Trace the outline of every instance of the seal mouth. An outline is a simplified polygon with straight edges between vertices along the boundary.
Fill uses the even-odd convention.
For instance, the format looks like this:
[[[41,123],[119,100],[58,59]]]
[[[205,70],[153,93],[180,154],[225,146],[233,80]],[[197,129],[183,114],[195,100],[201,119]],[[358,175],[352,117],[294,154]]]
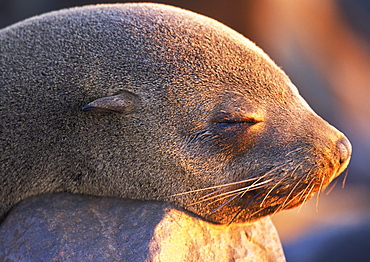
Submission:
[[[351,157],[349,157],[342,163],[341,163],[340,167],[338,169],[332,176],[330,180],[330,182],[336,178],[337,177],[341,175],[347,168],[349,164]]]

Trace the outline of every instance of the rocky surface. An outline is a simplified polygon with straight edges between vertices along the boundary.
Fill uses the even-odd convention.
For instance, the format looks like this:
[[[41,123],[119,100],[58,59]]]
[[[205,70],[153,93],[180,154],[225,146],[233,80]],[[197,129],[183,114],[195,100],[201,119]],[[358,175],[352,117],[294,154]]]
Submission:
[[[0,226],[0,261],[99,261],[255,261],[285,261],[279,238],[275,229],[269,218],[262,219],[254,223],[246,224],[217,225],[206,222],[186,212],[173,208],[169,203],[149,201],[145,202],[104,197],[80,196],[65,194],[54,194],[34,197],[27,199],[14,208]]]

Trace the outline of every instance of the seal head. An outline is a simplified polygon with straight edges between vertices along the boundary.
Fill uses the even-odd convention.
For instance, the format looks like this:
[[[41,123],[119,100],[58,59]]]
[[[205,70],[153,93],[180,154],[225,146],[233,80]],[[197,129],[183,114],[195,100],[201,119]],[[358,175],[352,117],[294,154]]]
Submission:
[[[345,136],[314,113],[282,70],[260,49],[240,34],[214,20],[182,9],[156,4],[117,4],[81,7],[53,12],[23,21],[0,31],[1,109],[1,173],[0,209],[2,216],[19,201],[33,195],[60,192],[150,200],[170,201],[213,222],[248,221],[296,206],[310,198],[314,192],[319,192],[346,168],[351,154],[351,146]]]

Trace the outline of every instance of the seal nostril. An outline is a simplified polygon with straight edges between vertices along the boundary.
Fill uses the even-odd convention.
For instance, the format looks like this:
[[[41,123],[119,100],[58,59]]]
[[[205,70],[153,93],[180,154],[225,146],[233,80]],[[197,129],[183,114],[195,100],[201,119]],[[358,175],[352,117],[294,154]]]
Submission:
[[[339,151],[340,155],[340,164],[342,164],[348,160],[351,154],[352,148],[350,143],[348,139],[344,137],[343,137],[337,141],[337,147]]]

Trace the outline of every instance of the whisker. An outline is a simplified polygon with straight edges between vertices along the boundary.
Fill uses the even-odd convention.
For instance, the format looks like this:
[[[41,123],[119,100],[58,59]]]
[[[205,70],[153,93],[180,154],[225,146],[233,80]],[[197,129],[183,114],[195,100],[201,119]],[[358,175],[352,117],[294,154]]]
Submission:
[[[208,203],[207,202],[207,206],[211,205],[217,202],[224,200],[224,199],[232,197],[236,195],[236,196],[240,196],[242,194],[240,193],[231,193],[233,194],[226,195],[219,198],[214,198],[214,200]],[[206,202],[207,200],[211,200],[209,199],[205,200],[201,200],[201,202]]]
[[[251,186],[252,186],[260,180],[264,178],[268,175],[273,175],[277,173],[273,171],[277,171],[280,168],[286,165],[290,162],[292,161],[289,161],[273,169],[264,175],[262,176],[254,182]],[[244,192],[242,196],[247,192],[248,191]],[[271,182],[271,179],[270,180]]]
[[[305,179],[306,177],[307,176],[303,176],[295,185],[293,188],[285,198],[284,202],[274,211],[273,215],[281,211],[291,203],[298,197],[301,197],[302,194],[304,194],[304,191],[298,192],[296,196],[289,200],[289,198],[294,192],[298,185],[300,185],[301,181]],[[283,197],[286,195],[282,196]]]
[[[348,175],[348,169],[347,167],[342,183],[342,188],[344,188],[344,186],[345,186]]]
[[[178,193],[171,195],[170,196],[170,197],[177,196],[185,195],[187,194],[199,192],[217,188],[219,190],[217,190],[213,192],[209,194],[211,194],[215,193],[225,188],[230,186],[235,185],[246,182],[250,182],[257,179],[258,178],[254,178],[249,180],[243,181],[239,181],[226,184],[213,186],[200,189],[193,190],[185,192]]]
[[[200,192],[213,189],[218,189],[215,191],[210,193],[205,196],[201,198],[205,198],[209,195],[215,194],[216,193],[226,188],[231,186],[249,182],[255,181],[252,185],[256,183],[267,176],[275,174],[276,173],[271,173],[286,165],[292,161],[289,161],[279,166],[272,169],[271,168],[267,168],[263,170],[253,174],[244,179],[226,184],[218,185],[204,188],[200,189],[192,190],[190,191],[177,193],[169,196],[168,197],[182,196],[183,195]],[[260,174],[265,172],[268,171],[267,173],[260,177],[257,176]]]
[[[304,149],[302,147],[300,148],[298,148],[287,153],[285,156],[287,156],[292,153],[295,152],[300,151],[298,150]]]
[[[232,192],[227,192],[226,194],[225,192],[221,198],[219,195],[214,196],[204,199],[199,200],[190,204],[186,205],[188,207],[193,206],[197,204],[203,203],[209,201],[213,199],[216,199],[206,204],[209,205],[210,205],[214,203],[222,200],[226,198],[241,194],[240,192],[236,192],[230,193]]]
[[[259,213],[268,208],[269,207],[263,207],[265,208],[260,208],[260,209],[249,215],[251,216],[251,217]]]
[[[272,191],[286,178],[291,174],[289,173],[287,174],[276,183],[269,191],[265,196],[260,204],[260,207],[262,207],[265,201]]]
[[[332,186],[331,186],[326,194],[327,195],[331,194],[330,193],[334,188],[337,184],[338,182],[337,178],[333,183]]]
[[[278,213],[277,212],[282,210],[286,207],[290,205],[289,204],[293,202],[296,198],[300,197],[301,198],[303,194],[304,196],[304,191],[300,191],[302,192],[297,193],[297,195],[295,196],[287,202],[285,200],[284,203],[280,206],[282,207],[278,210],[274,212]],[[289,196],[286,199],[287,201]],[[291,192],[292,194],[292,191]]]
[[[310,185],[310,182],[304,190],[300,192],[290,200],[288,201],[288,200],[290,196],[294,192],[298,185],[300,185],[302,181],[308,177],[309,177],[310,174],[312,170],[311,168],[306,174],[305,176],[304,176],[299,180],[291,191],[289,195],[286,198],[283,204],[282,205],[282,209],[289,205],[291,203],[298,197],[299,197],[298,201],[300,201],[302,196],[303,196],[305,192]],[[288,202],[286,203],[287,200]]]
[[[313,184],[314,179],[314,177],[308,184],[304,190],[302,191],[302,195],[298,200],[298,202],[301,202],[303,194],[304,196],[307,190],[311,185],[312,182]]]
[[[170,197],[179,196],[188,194],[193,193],[204,191],[217,188],[225,187],[225,185],[216,185],[218,186],[213,186],[205,188],[193,190],[188,191],[174,194],[169,196]]]
[[[216,208],[209,212],[209,214],[211,214],[217,211],[229,203],[237,197],[239,196],[239,194],[235,194],[235,195],[231,197],[222,204]]]
[[[320,185],[319,189],[317,193],[316,200],[316,211],[318,214],[318,209],[319,199],[322,191],[324,180],[325,182],[325,177],[323,177],[321,182]]]
[[[273,179],[269,179],[271,180],[267,180],[263,182],[262,182],[259,184],[251,185],[250,187],[252,188],[245,187],[244,189],[245,191],[241,194],[241,198],[242,197],[248,192],[252,190],[254,190],[266,187],[267,186],[274,185],[275,183],[276,182],[268,183],[264,184],[263,185],[264,186],[260,186],[262,183],[269,182],[273,181]]]
[[[268,183],[274,180],[270,179],[262,182],[258,184],[250,185],[250,186],[237,189],[223,193],[218,195],[210,196],[207,198],[200,198],[200,200],[194,203],[193,203],[189,205],[194,205],[195,203],[199,203],[203,202],[216,198],[229,195],[240,192],[245,191],[249,191],[259,189],[265,187],[267,183]],[[246,192],[243,192],[243,196],[244,194]]]
[[[291,203],[299,197],[298,202],[300,202],[302,197],[306,194],[305,193],[309,187],[310,185],[313,181],[312,179],[311,182],[306,186],[305,190],[304,190],[300,192],[290,200],[283,206],[282,205],[282,209],[289,205]],[[309,176],[309,174],[311,170],[305,175],[307,176],[302,177],[298,183],[296,184],[295,189],[296,187],[296,186],[300,184],[300,182],[308,176]],[[289,196],[285,199],[287,200],[290,195],[289,193]],[[293,193],[293,191],[290,192]],[[284,203],[286,202],[285,200]],[[295,190],[294,188],[293,190]]]
[[[262,207],[264,202],[272,191],[287,177],[294,174],[298,169],[304,162],[303,160],[302,162],[297,165],[291,173],[289,173],[285,176],[279,181],[276,184],[266,195],[260,205],[260,207]],[[298,185],[299,183],[305,177],[302,177],[299,181],[294,187],[285,200],[282,205],[284,205],[285,201],[288,199],[290,195],[293,191]],[[299,148],[297,149],[292,151],[288,153],[288,154],[295,151],[301,150],[303,148]]]
[[[250,182],[259,178],[255,178],[253,179],[252,179],[240,182],[241,181],[231,183],[226,185],[224,185],[224,187],[215,191],[212,192],[204,196],[200,197],[200,199],[205,198],[209,196],[219,192],[227,188],[228,187],[242,183]],[[253,185],[252,183],[251,187]],[[230,192],[232,192],[231,190]]]
[[[245,179],[234,182],[229,183],[227,184],[217,185],[200,189],[193,190],[184,192],[177,193],[169,196],[170,197],[179,196],[188,194],[193,193],[204,191],[212,189],[220,189],[227,188],[227,187],[243,183],[251,182],[260,178],[255,176],[257,176],[262,173],[270,169],[271,168],[268,168],[253,174],[245,178]],[[210,194],[212,194],[211,192]]]
[[[298,210],[299,213],[301,209],[308,199],[308,198],[310,195],[315,186],[315,184],[313,184],[311,188],[308,192],[304,200],[300,206]],[[313,180],[312,181],[313,183]]]
[[[229,222],[228,225],[230,225],[237,217],[256,197],[262,193],[260,192],[258,193],[252,198],[241,207],[240,207],[239,211],[235,214]]]
[[[251,216],[253,216],[257,214],[270,207],[271,206],[268,206],[261,208],[250,215]],[[276,213],[278,212],[275,211],[274,213],[270,215],[271,217]],[[271,203],[271,204],[275,203],[279,200],[276,200]],[[280,208],[279,206],[278,210]]]
[[[285,163],[280,165],[269,171],[258,179],[256,182],[255,180],[255,183],[259,181],[261,179],[265,178],[267,176],[273,174],[277,174],[272,172],[274,172],[283,167],[292,161],[289,161]]]
[[[285,199],[281,206],[281,209],[279,211],[285,208],[286,206],[285,207],[286,200],[287,202],[289,198],[293,193],[297,187],[297,186],[301,184],[301,183],[309,174],[311,170],[304,176],[302,177],[301,178],[295,185]],[[302,165],[304,161],[302,161],[299,166],[296,167],[291,174],[293,175],[297,169],[301,166],[301,163]],[[293,201],[289,201],[287,205],[288,205]],[[296,198],[294,197],[291,199],[293,200]]]

